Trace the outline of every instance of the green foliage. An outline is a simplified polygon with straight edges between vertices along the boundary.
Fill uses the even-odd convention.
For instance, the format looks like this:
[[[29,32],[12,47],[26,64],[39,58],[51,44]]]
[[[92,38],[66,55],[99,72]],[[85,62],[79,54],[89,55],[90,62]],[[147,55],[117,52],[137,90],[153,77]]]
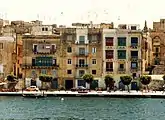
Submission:
[[[13,75],[8,75],[7,78],[7,80],[11,82],[15,81],[16,77]]]
[[[122,76],[120,77],[122,84],[123,82],[123,84],[128,86],[131,82],[132,80],[131,76]]]
[[[51,82],[52,78],[51,76],[47,75],[40,75],[39,78],[42,82]]]
[[[141,75],[140,80],[143,85],[148,85],[151,81],[151,76],[142,76]]]
[[[94,78],[93,79],[93,75],[89,74],[85,74],[84,73],[83,78],[88,84],[91,84]]]
[[[110,75],[106,75],[104,79],[104,80],[106,87],[113,86],[115,81],[114,80],[112,76]]]

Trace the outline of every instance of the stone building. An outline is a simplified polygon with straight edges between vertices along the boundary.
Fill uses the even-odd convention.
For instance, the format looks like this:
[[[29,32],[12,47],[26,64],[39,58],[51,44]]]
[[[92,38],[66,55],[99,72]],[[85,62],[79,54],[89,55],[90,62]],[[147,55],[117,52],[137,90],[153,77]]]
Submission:
[[[164,34],[165,28],[165,19],[160,19],[160,21],[158,22],[153,22],[153,28],[150,32],[150,33],[152,40],[152,45],[153,57],[153,61],[152,62],[154,66],[155,64],[155,67],[153,71],[153,74],[164,74],[165,70],[165,66],[164,68],[165,62],[165,32]]]
[[[149,30],[147,26],[147,21],[145,21],[145,25],[143,30],[142,43],[141,41],[142,53],[142,74],[145,74],[146,71],[149,71],[149,74],[151,74],[151,71],[149,70],[149,66],[150,68],[153,64],[153,59],[152,61],[153,56],[152,47],[152,38],[151,38]]]
[[[23,61],[22,65],[23,77],[25,79],[25,83],[26,87],[32,85],[36,85],[39,87],[41,87],[41,82],[39,79],[39,75],[44,74],[51,75],[53,78],[53,84],[52,88],[57,88],[58,86],[58,80],[57,78],[60,73],[60,36],[54,35],[23,35],[22,39],[23,41]]]
[[[62,55],[63,62],[62,60],[63,66],[63,82],[66,89],[70,89],[70,88],[79,86],[83,86],[87,87],[85,82],[82,78],[82,76],[86,73],[90,73],[94,76],[94,80],[92,85],[90,86],[93,87],[93,88],[101,86],[101,82],[102,82],[101,78],[102,74],[102,57],[101,34],[101,29],[95,28],[96,29],[92,28],[83,27],[81,28],[64,28],[62,31],[62,45],[63,47],[62,52],[63,57]]]
[[[13,74],[14,64],[16,61],[15,57],[16,57],[14,52],[15,48],[15,42],[13,37],[0,37],[0,69],[1,79],[2,77],[5,78],[8,76],[6,75]]]
[[[135,80],[135,78],[140,76],[141,74],[141,62],[142,64],[141,57],[141,49],[142,31],[140,30],[138,25],[130,25],[120,24],[118,28],[114,29],[103,29],[103,42],[102,40],[103,51],[102,56],[103,54],[103,77],[108,74],[112,75],[114,78],[116,82],[115,85],[120,88],[121,86],[120,76],[125,75],[131,75]],[[136,89],[134,88],[137,87],[137,82],[132,82],[132,89]]]

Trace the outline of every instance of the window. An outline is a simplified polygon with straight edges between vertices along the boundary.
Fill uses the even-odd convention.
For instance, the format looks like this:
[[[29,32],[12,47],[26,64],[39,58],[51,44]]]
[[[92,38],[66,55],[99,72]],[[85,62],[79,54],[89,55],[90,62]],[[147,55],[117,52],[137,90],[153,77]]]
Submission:
[[[79,59],[79,65],[84,65],[85,64],[85,60],[83,59]]]
[[[43,31],[46,29],[42,28],[42,32]]]
[[[53,59],[53,65],[54,65],[58,64],[56,63],[56,59]]]
[[[85,44],[85,36],[79,36],[79,44]]]
[[[48,28],[46,26],[45,31],[48,31]]]
[[[105,37],[106,42],[106,46],[113,46],[113,37]]]
[[[3,43],[0,43],[0,49],[3,49]]]
[[[96,41],[97,39],[97,35],[92,35],[92,41]]]
[[[136,37],[131,37],[131,46],[138,46],[138,38]]]
[[[92,48],[92,54],[96,53],[96,48],[94,48],[96,47]]]
[[[82,77],[85,73],[85,71],[83,70],[79,70],[79,77]]]
[[[51,47],[52,50],[55,50],[56,48],[56,44],[52,44]]]
[[[156,48],[156,53],[160,52],[159,51],[159,48],[157,46]]]
[[[106,57],[106,59],[113,59],[113,50],[107,50],[105,51]]]
[[[47,70],[45,69],[41,69],[41,74],[47,74]]]
[[[33,52],[37,52],[37,45],[33,45]]]
[[[96,74],[96,70],[92,70],[92,74]]]
[[[124,64],[120,64],[119,67],[120,69],[124,69]]]
[[[67,50],[68,53],[71,53],[72,52],[72,48],[70,47],[68,47]]]
[[[34,71],[33,69],[31,72],[32,77],[35,77],[36,73],[35,69]]]
[[[131,68],[137,68],[138,67],[138,63],[136,62],[131,62]]]
[[[131,26],[131,30],[136,30],[138,28],[135,26]]]
[[[67,70],[67,74],[72,74],[72,70]]]
[[[96,59],[92,59],[92,64],[96,64]]]
[[[138,51],[131,51],[131,57],[134,58],[138,58]]]
[[[113,70],[113,62],[106,62],[106,71],[112,72]]]
[[[126,50],[118,50],[118,59],[126,59]]]
[[[118,46],[126,46],[126,37],[118,37]]]
[[[85,55],[85,48],[79,48],[79,54],[81,55]]]
[[[32,66],[35,66],[35,60],[36,59],[32,58]]]
[[[56,59],[53,59],[53,57],[36,57],[35,62],[35,66],[51,66],[56,64]]]
[[[68,64],[72,64],[71,59],[68,59]]]
[[[57,76],[57,74],[56,70],[52,70],[52,76],[55,77]]]
[[[67,35],[67,40],[72,40],[72,35]]]

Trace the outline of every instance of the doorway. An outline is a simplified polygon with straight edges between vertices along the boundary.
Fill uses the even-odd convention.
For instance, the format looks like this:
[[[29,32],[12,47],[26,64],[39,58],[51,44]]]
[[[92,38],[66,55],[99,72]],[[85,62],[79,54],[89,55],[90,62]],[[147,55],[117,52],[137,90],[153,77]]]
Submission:
[[[69,89],[73,88],[73,80],[65,80],[65,89],[67,90],[71,90]]]

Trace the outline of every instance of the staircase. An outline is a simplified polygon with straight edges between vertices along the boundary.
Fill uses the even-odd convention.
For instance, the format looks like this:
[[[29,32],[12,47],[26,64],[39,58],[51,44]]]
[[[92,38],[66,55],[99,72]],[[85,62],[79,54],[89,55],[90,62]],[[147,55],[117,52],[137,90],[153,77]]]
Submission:
[[[153,75],[156,75],[165,74],[165,65],[156,65],[154,69],[153,70]]]

